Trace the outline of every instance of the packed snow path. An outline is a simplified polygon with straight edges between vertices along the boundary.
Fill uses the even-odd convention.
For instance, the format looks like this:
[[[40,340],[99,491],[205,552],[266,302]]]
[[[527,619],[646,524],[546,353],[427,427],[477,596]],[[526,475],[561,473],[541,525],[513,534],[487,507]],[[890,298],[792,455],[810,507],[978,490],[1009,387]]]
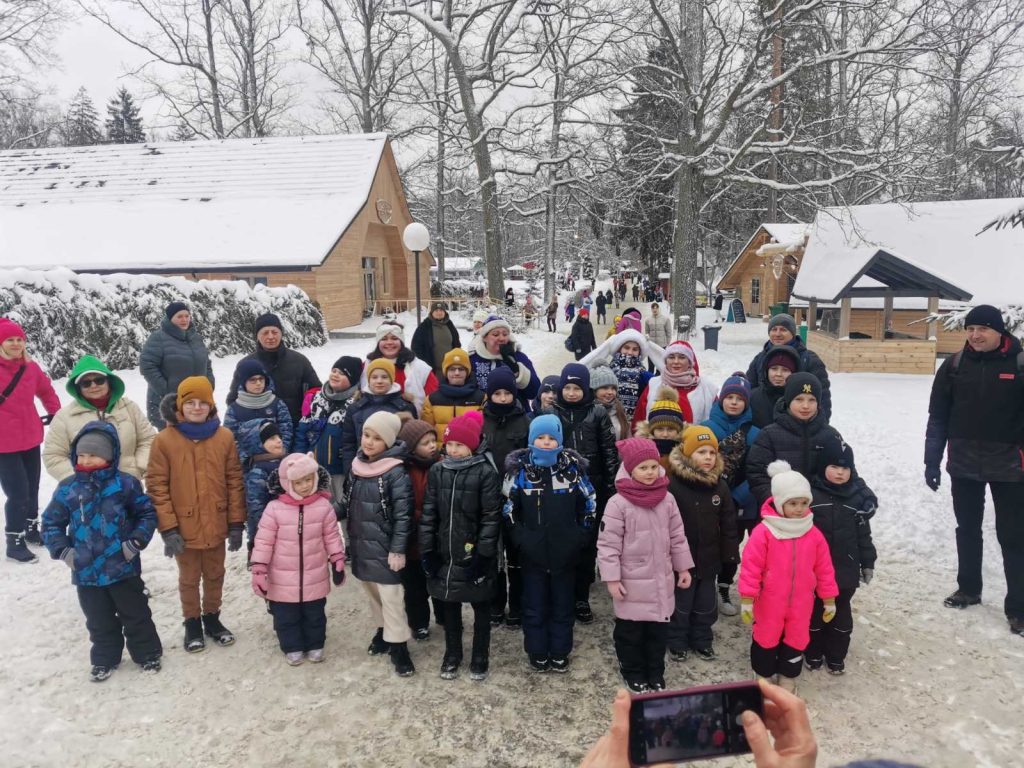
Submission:
[[[242,552],[229,554],[222,620],[239,637],[236,645],[188,656],[182,649],[176,569],[157,540],[143,553],[144,573],[165,651],[163,672],[148,677],[127,659],[106,684],[88,682],[88,637],[67,569],[41,552],[40,564],[26,566],[0,562],[1,721],[4,726],[4,766],[305,766],[573,766],[607,726],[610,700],[620,683],[611,639],[612,613],[606,590],[594,585],[595,624],[577,628],[572,672],[562,677],[528,672],[520,632],[500,628],[493,633],[490,678],[480,685],[464,675],[450,684],[437,679],[444,639],[436,627],[430,641],[411,645],[418,675],[408,680],[396,678],[387,659],[365,654],[373,630],[363,591],[351,581],[328,597],[327,662],[289,669],[279,652],[270,617],[251,591]],[[856,626],[845,677],[803,672],[800,693],[807,699],[824,766],[864,757],[889,757],[929,766],[1006,766],[1019,764],[1024,706],[1024,640],[1009,634],[1001,607],[1004,584],[990,511],[986,521],[985,604],[962,613],[944,609],[940,600],[955,587],[955,549],[948,477],[937,495],[923,486],[922,451],[930,378],[895,375],[833,375],[834,423],[855,448],[858,468],[880,497],[880,509],[872,524],[879,555],[875,580],[854,598]],[[668,662],[668,681],[672,688],[749,678],[749,630],[736,618],[721,617],[715,627],[717,661]],[[764,324],[756,322],[723,328],[719,353],[698,351],[702,373],[718,384],[734,370],[743,370],[767,336]],[[558,335],[533,329],[522,342],[542,375],[556,373],[570,357],[561,344],[568,328],[560,313]],[[321,376],[341,353],[365,355],[373,341],[359,339],[306,351]],[[123,372],[129,397],[144,403],[146,386],[136,371]],[[237,357],[215,362],[220,402]],[[41,498],[44,505],[55,484],[44,476]],[[710,311],[700,310],[698,326],[710,320]],[[750,765],[747,758],[712,765]]]

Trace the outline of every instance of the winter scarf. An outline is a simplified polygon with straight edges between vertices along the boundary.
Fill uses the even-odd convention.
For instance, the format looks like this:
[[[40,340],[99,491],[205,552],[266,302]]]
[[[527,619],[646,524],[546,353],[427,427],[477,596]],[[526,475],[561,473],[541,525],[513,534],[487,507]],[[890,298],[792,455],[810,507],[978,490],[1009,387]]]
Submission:
[[[675,388],[681,388],[689,390],[694,388],[700,383],[700,378],[696,371],[692,368],[680,374],[670,374],[667,369],[662,370],[661,375],[662,382]]]
[[[751,408],[747,406],[742,413],[736,416],[731,416],[725,413],[720,402],[713,406],[709,417],[704,425],[710,428],[720,442],[746,425],[751,423],[753,416]]]
[[[666,456],[670,454],[674,448],[678,446],[681,442],[677,439],[665,438],[651,438],[656,445],[661,456]]]
[[[397,466],[402,466],[403,462],[400,459],[392,457],[384,457],[371,461],[367,460],[361,449],[352,463],[351,472],[356,476],[365,478],[378,477],[383,475],[391,469]]]
[[[211,417],[205,422],[198,424],[185,421],[181,421],[175,425],[184,436],[189,439],[195,441],[199,441],[207,439],[213,436],[221,426],[219,418],[215,417]]]
[[[517,402],[514,398],[512,402],[504,404],[499,404],[489,400],[485,404],[484,409],[485,413],[498,417],[506,416],[512,413],[516,406]]]
[[[464,401],[478,389],[476,379],[470,375],[469,380],[466,384],[459,386],[452,385],[446,382],[440,383],[438,389],[443,395],[458,402]]]
[[[813,515],[809,513],[800,518],[787,518],[780,516],[762,516],[762,522],[776,539],[785,540],[798,538],[806,534],[813,526]]]
[[[618,382],[618,396],[629,418],[631,418],[636,409],[642,389],[641,381],[647,370],[642,364],[640,356],[617,352],[612,357],[610,367]]]
[[[631,477],[623,477],[615,479],[615,487],[618,493],[631,503],[645,509],[652,509],[665,498],[669,484],[669,479],[663,471],[656,480],[650,485],[639,483]]]
[[[563,450],[560,446],[552,449],[542,449],[535,446],[530,447],[531,462],[537,466],[542,467],[552,467],[557,463],[559,455]]]
[[[257,396],[249,393],[243,389],[239,389],[236,400],[242,407],[255,410],[265,408],[275,401],[276,396],[273,390],[269,388]]]

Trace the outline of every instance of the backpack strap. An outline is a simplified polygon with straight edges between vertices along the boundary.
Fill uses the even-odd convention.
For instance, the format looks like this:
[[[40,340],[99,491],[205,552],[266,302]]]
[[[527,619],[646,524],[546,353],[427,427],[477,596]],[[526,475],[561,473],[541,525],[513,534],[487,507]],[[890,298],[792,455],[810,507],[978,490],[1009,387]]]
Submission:
[[[960,350],[952,355],[950,365],[950,373],[954,375],[957,371],[962,357],[963,350]],[[1024,349],[1016,356],[1018,375],[1024,376]]]
[[[13,392],[23,376],[27,368],[27,364],[21,366],[14,375],[6,387],[0,395],[0,405],[3,405]]]

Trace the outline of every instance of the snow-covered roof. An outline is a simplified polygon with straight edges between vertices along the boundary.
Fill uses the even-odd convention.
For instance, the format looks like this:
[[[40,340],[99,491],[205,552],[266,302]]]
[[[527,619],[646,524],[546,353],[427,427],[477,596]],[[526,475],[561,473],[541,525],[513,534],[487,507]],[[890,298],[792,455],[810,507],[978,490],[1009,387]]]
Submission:
[[[480,262],[479,258],[467,257],[445,257],[445,267],[446,271],[457,272],[472,272]],[[431,267],[432,272],[437,269],[437,264]]]
[[[267,266],[298,267],[319,265],[366,203],[387,139],[386,133],[88,146],[73,148],[18,149],[0,152],[0,267],[31,265],[35,268],[63,266],[76,270],[145,270],[243,268]]]
[[[797,245],[802,243],[811,225],[804,223],[798,222],[794,223],[762,223],[755,231],[750,238],[738,252],[721,277],[719,283],[723,282],[747,251],[753,241],[762,230],[766,231],[775,243],[784,244],[791,250],[796,250]]]
[[[860,283],[865,273],[880,265],[883,270],[891,268],[919,275],[926,274],[936,281],[969,293],[973,303],[1005,304],[1020,301],[1024,282],[1024,229],[982,230],[989,221],[1013,207],[1024,204],[1024,199],[990,199],[907,204],[881,204],[823,209],[816,216],[793,291],[796,298],[835,302],[848,287],[878,287]]]

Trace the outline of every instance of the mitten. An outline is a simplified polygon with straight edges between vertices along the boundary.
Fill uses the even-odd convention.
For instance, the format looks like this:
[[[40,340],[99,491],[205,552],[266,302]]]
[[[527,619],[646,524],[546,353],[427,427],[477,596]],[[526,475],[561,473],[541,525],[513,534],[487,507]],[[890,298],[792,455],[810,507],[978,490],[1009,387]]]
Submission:
[[[475,557],[473,569],[473,584],[478,585],[484,582],[494,566],[494,559],[483,557]]]
[[[126,561],[131,562],[139,553],[141,548],[133,539],[129,539],[122,543],[121,547],[123,555]]]
[[[514,342],[508,342],[499,348],[502,360],[511,370],[514,376],[518,378],[520,371],[519,364],[515,355],[516,351]]]
[[[941,471],[939,465],[926,465],[925,472],[925,480],[926,484],[931,490],[936,491],[939,489],[941,482]]]
[[[861,582],[865,585],[869,585],[873,577],[873,568],[861,568]]]
[[[243,527],[239,525],[229,527],[228,540],[228,551],[233,552],[240,550],[243,542]]]
[[[185,548],[185,541],[176,528],[161,533],[165,547],[164,552],[167,557],[172,558],[184,552]]]
[[[346,574],[344,567],[344,559],[342,558],[334,562],[332,570],[332,581],[335,586],[340,586],[344,583]]]
[[[67,547],[60,553],[59,559],[73,571],[75,568],[75,551],[72,547]]]
[[[831,622],[836,614],[835,598],[829,598],[824,600],[824,608],[822,617],[824,622],[827,623]]]
[[[427,577],[432,578],[437,574],[441,566],[440,560],[436,553],[431,552],[424,555],[421,559],[421,564],[425,574]]]
[[[741,600],[741,618],[744,624],[752,624],[754,618],[753,605],[753,599],[744,597]]]
[[[268,570],[266,565],[262,564],[253,564],[252,568],[251,581],[254,593],[258,596],[263,598],[267,597],[269,587]]]

